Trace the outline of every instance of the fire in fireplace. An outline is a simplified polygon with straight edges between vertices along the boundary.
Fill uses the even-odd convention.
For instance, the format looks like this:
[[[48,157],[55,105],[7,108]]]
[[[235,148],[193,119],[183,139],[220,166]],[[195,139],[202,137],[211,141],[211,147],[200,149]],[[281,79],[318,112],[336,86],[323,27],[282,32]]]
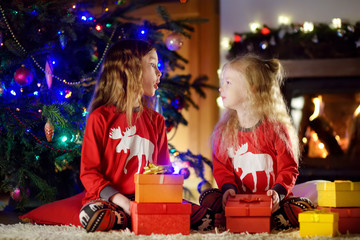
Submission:
[[[298,130],[300,141],[302,148],[302,158],[300,162],[300,174],[298,182],[316,179],[335,180],[347,180],[360,181],[360,114],[360,59],[321,59],[319,60],[284,60],[283,64],[288,77],[284,87],[284,94],[291,110],[291,115]]]

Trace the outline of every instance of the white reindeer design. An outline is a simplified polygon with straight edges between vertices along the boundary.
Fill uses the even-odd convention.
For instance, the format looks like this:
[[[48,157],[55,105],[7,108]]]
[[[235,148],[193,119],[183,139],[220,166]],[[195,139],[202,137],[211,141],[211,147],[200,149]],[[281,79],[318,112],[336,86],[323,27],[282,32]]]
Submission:
[[[123,134],[120,127],[116,128],[111,128],[110,132],[109,137],[113,139],[121,139],[119,143],[116,148],[116,152],[119,153],[123,150],[125,154],[129,149],[130,153],[128,157],[124,166],[124,173],[127,174],[126,166],[129,161],[132,157],[137,156],[138,160],[138,169],[137,173],[141,172],[140,171],[142,160],[142,156],[145,155],[146,161],[146,165],[148,165],[148,162],[153,163],[152,157],[154,150],[154,146],[152,142],[145,138],[135,135],[136,131],[136,125],[131,127],[126,129],[126,130]]]
[[[274,182],[275,178],[273,168],[273,160],[269,154],[255,154],[248,152],[248,143],[241,145],[235,152],[233,147],[230,147],[227,149],[228,155],[232,160],[234,168],[238,173],[240,167],[241,171],[242,169],[242,173],[240,177],[241,181],[247,174],[251,173],[253,177],[254,183],[254,187],[253,192],[257,192],[257,178],[256,171],[265,171],[267,178],[267,186],[265,190],[269,190],[270,178],[270,174]],[[243,186],[244,192],[246,187]]]

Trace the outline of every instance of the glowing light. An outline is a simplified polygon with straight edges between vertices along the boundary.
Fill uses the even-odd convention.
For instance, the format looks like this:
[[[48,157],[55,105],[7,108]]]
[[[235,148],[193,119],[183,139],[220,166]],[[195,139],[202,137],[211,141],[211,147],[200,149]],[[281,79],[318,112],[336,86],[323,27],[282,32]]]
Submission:
[[[143,28],[140,32],[143,36],[146,32]]]
[[[281,25],[289,25],[290,23],[290,18],[288,16],[280,15],[278,18],[278,23]]]
[[[109,8],[105,8],[105,11],[109,11]]]
[[[37,91],[36,90],[33,94],[36,96],[38,96],[39,92]]]
[[[179,152],[174,152],[173,155],[175,157],[179,155]]]
[[[242,40],[241,36],[236,34],[234,37],[234,42],[241,42],[241,38]]]
[[[82,116],[85,117],[88,113],[86,107],[83,107],[83,111]]]
[[[75,3],[72,7],[74,10],[76,8],[76,4]]]
[[[261,34],[266,35],[268,35],[270,33],[270,29],[266,27],[265,27],[261,29]]]
[[[313,141],[315,142],[319,140],[317,133],[313,132],[313,134],[311,136]]]
[[[23,92],[23,88],[22,89],[21,87],[20,92]]]
[[[217,104],[219,108],[224,109],[224,107],[223,102],[221,97],[219,96],[216,100]]]
[[[304,138],[303,136],[302,141],[305,145],[308,141],[309,140],[305,137]]]
[[[251,31],[255,33],[256,31],[257,33],[258,29],[260,29],[260,24],[257,22],[251,22],[249,25]]]
[[[108,28],[112,26],[113,25],[108,23],[107,22],[106,27],[108,27]]]
[[[265,41],[264,41],[260,43],[260,47],[264,50],[268,47],[268,43]]]
[[[333,28],[341,28],[342,24],[341,19],[339,18],[333,18],[332,20],[332,24]]]
[[[82,16],[81,19],[81,20],[86,21],[87,19],[87,17],[86,16]]]
[[[319,149],[324,149],[325,147],[325,146],[321,141],[318,145]]]
[[[10,93],[14,96],[16,96],[16,92],[13,90],[11,90]]]
[[[65,90],[65,95],[66,93],[65,98],[70,98],[72,94],[72,91],[68,90]]]
[[[65,136],[64,136],[61,138],[62,142],[66,142],[68,138]]]
[[[312,32],[314,29],[314,24],[311,22],[309,22],[305,21],[303,25],[302,30],[307,33],[308,32]]]
[[[317,98],[313,98],[312,100],[315,106],[314,112],[309,118],[310,121],[312,121],[317,117],[319,116],[320,111],[320,107],[322,100],[322,96],[318,96]]]
[[[18,108],[16,108],[16,111],[20,111],[20,109]]]
[[[38,109],[38,112],[41,113],[43,111],[40,109]]]
[[[231,45],[230,43],[230,39],[226,37],[225,37],[221,40],[221,44],[220,44],[223,49],[226,50],[230,49]]]
[[[94,17],[89,17],[88,20],[90,21],[94,20]]]
[[[98,24],[99,25],[95,25],[97,26],[95,27],[97,31],[101,31],[102,30],[102,26]]]
[[[360,104],[356,109],[353,115],[355,117],[359,115],[360,111]]]
[[[54,66],[56,63],[56,61],[53,60],[52,63]]]

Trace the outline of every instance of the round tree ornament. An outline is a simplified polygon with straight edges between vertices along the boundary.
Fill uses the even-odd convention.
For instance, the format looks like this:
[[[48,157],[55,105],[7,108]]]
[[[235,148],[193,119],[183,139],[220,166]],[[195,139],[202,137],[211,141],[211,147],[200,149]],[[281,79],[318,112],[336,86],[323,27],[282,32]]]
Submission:
[[[24,86],[29,85],[33,80],[33,73],[27,68],[23,66],[21,67],[15,71],[14,78],[15,82],[19,85],[23,87]]]
[[[183,36],[179,33],[172,33],[167,36],[165,43],[168,49],[172,51],[176,51],[180,49],[182,47],[183,43]]]

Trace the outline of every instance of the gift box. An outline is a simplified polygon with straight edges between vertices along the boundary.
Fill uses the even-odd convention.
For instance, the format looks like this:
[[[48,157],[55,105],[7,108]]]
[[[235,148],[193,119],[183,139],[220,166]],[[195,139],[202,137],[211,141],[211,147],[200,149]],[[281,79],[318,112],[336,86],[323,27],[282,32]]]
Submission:
[[[135,201],[139,203],[146,203],[144,202],[153,203],[182,203],[183,191],[183,184],[184,180],[183,175],[167,174],[148,174],[150,175],[142,174],[134,174],[135,186]]]
[[[330,212],[334,212],[338,213],[339,217],[339,222],[338,226],[339,232],[343,234],[352,233],[360,233],[360,227],[359,229],[360,223],[360,208],[343,208],[323,207],[318,207],[318,209],[325,209]]]
[[[318,199],[318,206],[331,207],[360,207],[360,182],[342,181],[337,180],[333,182],[321,182],[317,183]]]
[[[187,236],[190,232],[190,224],[191,204],[187,203],[138,203],[131,200],[130,206],[132,226],[132,231],[136,234],[149,235],[153,233],[156,234],[176,234],[180,233]]]
[[[225,207],[226,224],[226,228],[231,232],[244,232],[255,233],[266,232],[270,233],[270,221],[272,206],[271,198],[265,194],[238,194],[233,197],[229,197]]]
[[[310,210],[312,211],[307,211],[299,213],[299,222],[300,230],[299,232],[301,237],[322,236],[336,236],[338,231],[338,223],[339,217],[338,213],[330,212],[326,210]]]

